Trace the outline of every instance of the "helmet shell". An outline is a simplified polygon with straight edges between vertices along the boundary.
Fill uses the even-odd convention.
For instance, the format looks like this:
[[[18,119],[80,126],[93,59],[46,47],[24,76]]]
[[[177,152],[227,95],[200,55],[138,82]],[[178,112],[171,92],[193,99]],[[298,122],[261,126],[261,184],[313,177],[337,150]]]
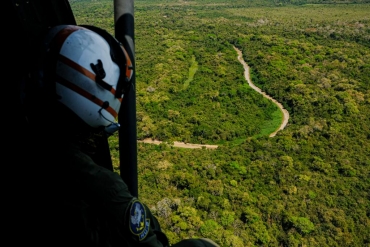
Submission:
[[[93,31],[80,26],[66,25],[53,27],[47,36],[45,44],[48,52],[53,54],[52,56],[55,60],[55,89],[59,102],[67,107],[91,127],[96,128],[103,126],[108,126],[114,123],[120,109],[122,98],[116,96],[116,90],[120,77],[120,67],[112,58],[110,45],[105,38]],[[94,67],[98,67],[103,73],[98,73]]]

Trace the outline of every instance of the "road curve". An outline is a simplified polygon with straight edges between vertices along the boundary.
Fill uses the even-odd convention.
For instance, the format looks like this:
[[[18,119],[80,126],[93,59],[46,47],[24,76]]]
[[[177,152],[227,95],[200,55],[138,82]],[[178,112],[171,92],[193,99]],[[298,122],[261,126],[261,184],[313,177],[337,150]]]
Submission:
[[[244,75],[250,87],[256,91],[261,94],[266,98],[270,100],[277,105],[280,110],[282,111],[283,115],[283,119],[281,124],[278,129],[269,135],[269,137],[274,137],[277,133],[279,131],[285,128],[288,122],[289,118],[289,113],[282,105],[282,104],[277,101],[270,96],[268,95],[255,85],[251,82],[250,76],[249,67],[244,60],[242,54],[242,52],[234,46],[234,48],[238,54],[238,58],[239,62],[243,65],[244,69]]]

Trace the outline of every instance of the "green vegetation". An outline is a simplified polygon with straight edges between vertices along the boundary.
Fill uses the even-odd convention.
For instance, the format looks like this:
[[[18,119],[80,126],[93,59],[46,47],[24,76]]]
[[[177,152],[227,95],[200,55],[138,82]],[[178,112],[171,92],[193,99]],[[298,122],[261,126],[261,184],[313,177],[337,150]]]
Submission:
[[[191,62],[191,64],[189,70],[189,76],[187,80],[185,81],[184,85],[184,89],[186,89],[188,87],[190,83],[193,79],[195,74],[198,69],[198,65],[196,61],[195,62],[195,58],[193,55]]]
[[[138,138],[149,137],[167,141],[183,141],[197,143],[220,143],[219,149],[179,149],[165,145],[138,144],[139,176],[139,195],[159,219],[163,229],[172,242],[191,237],[210,237],[223,246],[370,246],[370,240],[370,133],[370,5],[361,0],[352,5],[347,1],[296,1],[212,0],[176,1],[143,0],[135,2],[135,27]],[[70,1],[78,23],[96,25],[107,29],[113,33],[113,1]],[[252,80],[264,91],[283,104],[290,114],[289,125],[272,139],[267,136],[279,126],[282,117],[276,106],[249,87],[243,77],[243,69],[237,58],[233,45],[242,50],[244,59],[252,69]],[[116,138],[110,138],[113,160],[118,165]]]
[[[260,126],[261,130],[259,134],[254,137],[258,137],[267,136],[269,135],[277,130],[276,126],[279,126],[279,128],[282,121],[283,113],[278,109],[276,110],[271,115],[271,120],[265,121],[261,127]]]

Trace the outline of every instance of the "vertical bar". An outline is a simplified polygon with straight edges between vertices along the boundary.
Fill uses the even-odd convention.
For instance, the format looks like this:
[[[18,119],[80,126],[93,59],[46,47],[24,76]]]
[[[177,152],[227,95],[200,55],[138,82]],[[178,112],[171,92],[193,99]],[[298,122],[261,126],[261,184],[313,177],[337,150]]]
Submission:
[[[129,190],[132,195],[138,197],[138,185],[137,162],[137,140],[136,117],[135,73],[134,24],[134,0],[114,0],[115,38],[123,44],[129,55],[133,64],[134,71],[132,79],[132,84],[130,89],[123,99],[121,108],[118,116],[118,120],[121,126],[119,132],[119,143],[120,165],[120,175],[127,185]]]

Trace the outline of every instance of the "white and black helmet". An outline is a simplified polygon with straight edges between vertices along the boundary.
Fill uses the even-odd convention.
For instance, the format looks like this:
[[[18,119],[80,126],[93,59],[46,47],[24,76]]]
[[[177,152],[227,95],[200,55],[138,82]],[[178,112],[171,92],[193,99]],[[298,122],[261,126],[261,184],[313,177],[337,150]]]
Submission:
[[[44,43],[46,51],[45,61],[43,70],[48,70],[52,76],[48,75],[48,80],[53,80],[58,101],[72,111],[87,124],[93,128],[106,127],[114,123],[119,111],[123,97],[129,88],[131,79],[133,72],[132,63],[124,47],[112,36],[107,32],[99,28],[91,26],[61,25],[49,30]]]

